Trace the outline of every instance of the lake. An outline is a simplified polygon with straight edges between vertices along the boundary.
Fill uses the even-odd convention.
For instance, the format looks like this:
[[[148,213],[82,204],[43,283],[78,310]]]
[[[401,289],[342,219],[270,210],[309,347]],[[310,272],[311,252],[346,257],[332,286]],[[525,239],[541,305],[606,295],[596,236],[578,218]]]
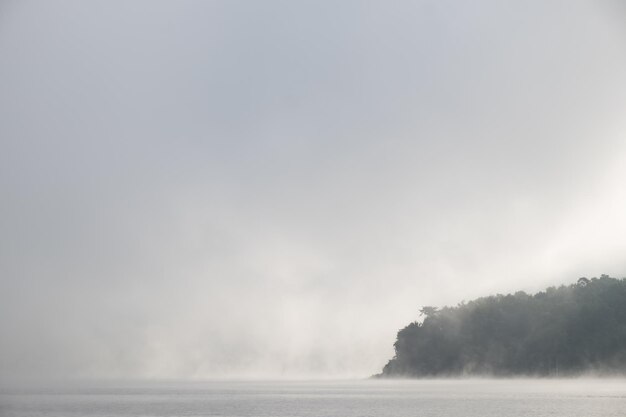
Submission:
[[[3,388],[0,392],[0,417],[72,416],[89,417],[154,416],[295,417],[299,416],[336,417],[399,416],[462,416],[467,417],[540,416],[563,417],[626,416],[626,379],[528,380],[461,380],[430,380],[396,381],[388,380],[280,382],[247,381],[173,382],[119,382],[74,384],[33,388]]]

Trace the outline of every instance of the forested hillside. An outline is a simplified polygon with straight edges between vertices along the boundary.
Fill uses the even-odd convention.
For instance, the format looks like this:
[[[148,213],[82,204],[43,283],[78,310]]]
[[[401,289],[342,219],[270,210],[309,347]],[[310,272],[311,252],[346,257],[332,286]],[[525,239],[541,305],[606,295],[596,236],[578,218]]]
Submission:
[[[420,311],[424,319],[421,323],[416,321],[399,331],[395,345],[395,357],[387,363],[379,377],[415,377],[468,375],[517,375],[566,376],[591,371],[606,373],[626,373],[626,279],[616,279],[603,274],[599,279],[580,278],[575,284],[548,289],[534,295],[518,292],[514,294],[485,297],[453,307],[424,307]]]

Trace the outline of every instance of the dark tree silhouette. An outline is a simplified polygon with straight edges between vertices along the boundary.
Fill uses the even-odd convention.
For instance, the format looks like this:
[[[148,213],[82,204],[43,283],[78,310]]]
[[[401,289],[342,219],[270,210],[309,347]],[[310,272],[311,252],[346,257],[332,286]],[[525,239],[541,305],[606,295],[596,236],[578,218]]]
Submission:
[[[626,373],[626,279],[615,279],[603,274],[600,278],[582,278],[570,286],[552,287],[534,295],[518,292],[514,294],[485,297],[453,307],[438,308],[430,306],[421,307],[420,314],[424,318],[422,323],[414,322],[399,331],[394,345],[395,355],[384,368],[381,377],[419,377],[466,374],[525,375],[564,375],[581,373],[590,370],[611,373]]]
[[[433,316],[437,313],[438,309],[437,307],[428,306],[424,306],[418,311],[420,312],[420,316],[424,316],[426,317]]]

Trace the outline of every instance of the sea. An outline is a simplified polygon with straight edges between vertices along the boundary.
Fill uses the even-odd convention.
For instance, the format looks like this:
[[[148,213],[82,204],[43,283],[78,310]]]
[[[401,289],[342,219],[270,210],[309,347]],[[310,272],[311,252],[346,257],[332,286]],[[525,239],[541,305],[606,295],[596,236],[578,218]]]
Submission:
[[[272,417],[363,417],[410,416],[493,417],[535,416],[566,417],[626,416],[626,379],[501,379],[383,380],[369,379],[345,381],[181,381],[88,382],[0,388],[0,417],[72,417],[171,416]]]

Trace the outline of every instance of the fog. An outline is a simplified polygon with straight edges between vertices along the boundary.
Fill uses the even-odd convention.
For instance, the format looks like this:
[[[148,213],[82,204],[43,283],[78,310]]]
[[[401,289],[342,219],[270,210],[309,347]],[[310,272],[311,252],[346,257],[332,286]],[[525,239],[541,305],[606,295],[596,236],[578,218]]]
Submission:
[[[358,377],[377,373],[392,355],[396,331],[417,317],[420,306],[453,304],[480,296],[574,282],[579,276],[625,276],[626,226],[626,7],[618,1],[476,1],[308,2],[16,1],[0,2],[0,379],[53,377],[120,378]]]

